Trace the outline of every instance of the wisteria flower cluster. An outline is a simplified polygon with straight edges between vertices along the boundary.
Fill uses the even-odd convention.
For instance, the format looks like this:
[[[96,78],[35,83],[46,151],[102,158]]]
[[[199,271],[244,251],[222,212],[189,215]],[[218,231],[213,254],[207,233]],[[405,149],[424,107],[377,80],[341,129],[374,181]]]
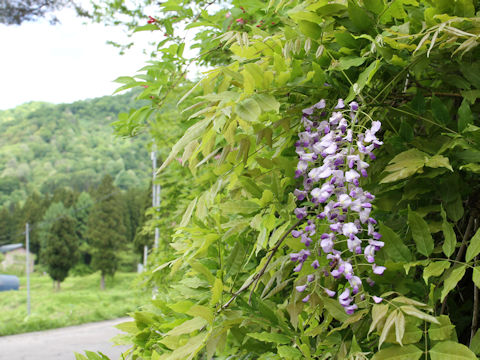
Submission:
[[[366,177],[369,164],[365,160],[375,160],[373,150],[383,144],[376,136],[381,126],[381,121],[371,121],[371,128],[366,128],[358,121],[359,103],[351,102],[348,108],[340,98],[333,110],[327,111],[325,99],[320,101],[311,107],[303,110],[302,124],[304,129],[299,134],[299,139],[295,145],[299,160],[295,174],[296,178],[303,177],[303,189],[296,189],[294,194],[299,202],[305,204],[295,209],[296,218],[306,220],[306,226],[292,231],[292,236],[299,239],[305,246],[300,252],[290,254],[291,260],[296,263],[295,272],[300,272],[306,261],[313,254],[315,260],[310,264],[315,270],[321,267],[316,255],[325,255],[329,262],[329,266],[321,269],[325,275],[339,280],[343,277],[346,281],[343,290],[338,296],[338,300],[348,314],[352,314],[357,308],[354,298],[362,286],[362,281],[355,273],[357,257],[370,266],[374,274],[382,275],[386,267],[375,265],[375,253],[383,247],[380,234],[375,230],[376,220],[370,216],[374,196],[360,187],[360,177]],[[296,290],[301,293],[307,292],[316,275],[311,274],[304,285],[297,286]],[[316,225],[321,219],[328,224],[328,231],[317,235]],[[336,295],[336,291],[324,288],[325,293],[332,298]],[[303,302],[308,302],[310,298],[310,293],[303,298]],[[383,301],[378,297],[372,297],[375,302]],[[374,282],[368,277],[367,281],[371,286]]]

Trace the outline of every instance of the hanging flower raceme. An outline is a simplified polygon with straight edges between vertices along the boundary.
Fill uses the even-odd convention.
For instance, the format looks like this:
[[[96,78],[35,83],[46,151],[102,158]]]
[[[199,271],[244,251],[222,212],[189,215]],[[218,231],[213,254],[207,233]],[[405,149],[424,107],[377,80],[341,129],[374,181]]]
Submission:
[[[368,129],[358,120],[359,106],[356,102],[351,102],[348,109],[340,98],[333,110],[327,111],[325,99],[320,101],[311,107],[303,110],[302,124],[304,129],[299,134],[299,139],[295,145],[299,160],[295,174],[296,178],[303,177],[303,189],[296,189],[294,193],[298,202],[304,204],[295,209],[296,218],[307,220],[307,226],[292,231],[292,236],[298,239],[305,245],[305,249],[290,255],[292,261],[296,263],[295,272],[300,272],[310,256],[315,257],[311,264],[314,270],[321,268],[317,257],[325,257],[329,265],[321,269],[323,274],[339,280],[344,279],[345,285],[338,288],[342,290],[337,299],[349,315],[357,309],[354,298],[363,285],[360,277],[355,274],[359,262],[370,266],[373,273],[381,275],[386,267],[375,265],[375,253],[383,247],[380,234],[375,230],[376,220],[370,216],[374,196],[360,187],[360,179],[367,176],[369,164],[366,160],[375,160],[373,150],[383,144],[376,136],[381,126],[380,121],[372,121]],[[305,284],[296,287],[297,292],[309,294],[302,300],[307,303],[313,290],[311,285],[316,275],[310,274]],[[318,222],[328,225],[327,231],[317,234]],[[331,297],[337,296],[335,290],[324,288],[325,293]],[[372,297],[375,302],[380,302],[382,298]],[[372,280],[368,277],[367,282],[371,284]]]

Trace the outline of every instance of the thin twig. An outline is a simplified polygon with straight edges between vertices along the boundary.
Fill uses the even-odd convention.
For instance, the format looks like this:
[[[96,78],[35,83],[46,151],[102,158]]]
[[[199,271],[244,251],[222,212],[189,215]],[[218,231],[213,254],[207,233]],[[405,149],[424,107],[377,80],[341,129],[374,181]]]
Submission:
[[[471,331],[470,344],[471,344],[478,327],[478,321],[479,303],[479,299],[478,288],[474,282],[473,283],[473,311],[471,327]],[[476,268],[477,264],[478,257],[477,255],[474,259],[474,265]],[[474,276],[472,271],[472,278]],[[472,270],[475,271],[475,268]]]
[[[466,248],[467,240],[470,236],[471,231],[474,223],[474,217],[470,216],[462,241],[461,247],[459,249],[457,255],[455,259],[456,262],[460,261],[464,253]],[[444,313],[448,296],[448,293],[442,304],[440,315]]]
[[[299,220],[286,231],[273,248],[265,264],[259,272],[253,276],[251,280],[234,293],[230,299],[223,305],[221,307],[217,312],[227,308],[239,295],[247,289],[254,283],[256,284],[252,290],[253,291],[257,285],[259,280],[266,270],[273,257],[285,239],[303,220]],[[249,303],[250,302],[252,294],[251,292],[249,299]]]
[[[474,216],[470,216],[465,233],[463,237],[461,246],[459,250],[455,259],[456,261],[460,261],[466,249],[467,244],[467,240],[470,236],[475,220]]]
[[[271,249],[271,252],[265,264],[258,274],[258,276],[255,281],[254,285],[250,292],[249,299],[249,305],[251,302],[252,295],[257,286],[260,279],[262,277],[273,257],[285,239],[291,232],[293,230],[304,220],[300,219],[302,220],[299,220],[286,231],[283,235],[278,241],[276,245]]]

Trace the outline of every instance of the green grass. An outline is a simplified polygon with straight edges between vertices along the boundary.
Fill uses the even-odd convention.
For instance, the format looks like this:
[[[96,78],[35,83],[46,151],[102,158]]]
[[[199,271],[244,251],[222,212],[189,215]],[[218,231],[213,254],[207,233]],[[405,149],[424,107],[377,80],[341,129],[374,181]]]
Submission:
[[[82,277],[69,277],[62,283],[60,292],[54,292],[52,281],[48,276],[33,275],[30,280],[31,288],[31,315],[27,317],[26,277],[20,277],[20,290],[0,292],[0,335],[7,335],[55,328],[127,316],[127,314],[147,302],[151,295],[150,291],[139,289],[134,283],[137,275],[130,273],[117,273],[113,279],[106,278],[106,291],[101,291],[99,287],[100,275],[97,273]]]

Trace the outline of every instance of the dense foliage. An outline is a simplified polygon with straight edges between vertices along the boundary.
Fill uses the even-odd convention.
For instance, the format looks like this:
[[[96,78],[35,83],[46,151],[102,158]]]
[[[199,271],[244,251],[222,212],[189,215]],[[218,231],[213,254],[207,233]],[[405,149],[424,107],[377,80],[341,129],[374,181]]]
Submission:
[[[480,352],[478,325],[480,275],[477,264],[480,247],[479,213],[480,131],[478,99],[480,95],[478,46],[480,4],[473,0],[353,0],[269,1],[236,1],[206,11],[207,3],[172,0],[162,3],[139,30],[159,30],[167,35],[158,45],[158,59],[147,66],[142,77],[120,79],[125,88],[144,86],[140,99],[153,96],[152,102],[119,122],[128,130],[150,122],[183,76],[188,59],[183,58],[183,40],[177,29],[187,22],[186,28],[198,27],[196,46],[203,52],[192,61],[213,66],[196,85],[178,101],[191,125],[160,167],[160,177],[175,177],[168,167],[178,156],[191,171],[193,187],[186,196],[193,196],[170,241],[174,252],[168,261],[152,270],[152,284],[163,290],[149,308],[134,314],[135,322],[124,325],[132,340],[131,359],[369,359],[475,359]],[[377,243],[375,262],[386,270],[376,273],[364,265],[365,253],[350,265],[362,283],[350,301],[357,309],[343,309],[348,281],[334,275],[339,259],[332,259],[321,245],[321,235],[332,230],[327,219],[315,218],[310,248],[318,256],[306,260],[296,272],[290,254],[306,249],[295,231],[311,232],[311,224],[297,221],[299,212],[294,193],[314,176],[294,177],[299,155],[298,135],[312,106],[322,99],[335,106],[338,98],[358,102],[358,133],[383,126],[376,136],[385,144],[375,152],[376,161],[368,167],[368,177],[357,179],[364,190],[374,195],[372,215],[378,220],[383,248]],[[306,302],[299,288],[311,282],[310,296]],[[153,137],[161,138],[162,128],[151,126]],[[320,211],[329,205],[308,203]],[[336,243],[343,254],[348,245]],[[171,283],[164,284],[167,270]],[[325,289],[336,292],[335,299]],[[184,102],[198,99],[193,105]]]

